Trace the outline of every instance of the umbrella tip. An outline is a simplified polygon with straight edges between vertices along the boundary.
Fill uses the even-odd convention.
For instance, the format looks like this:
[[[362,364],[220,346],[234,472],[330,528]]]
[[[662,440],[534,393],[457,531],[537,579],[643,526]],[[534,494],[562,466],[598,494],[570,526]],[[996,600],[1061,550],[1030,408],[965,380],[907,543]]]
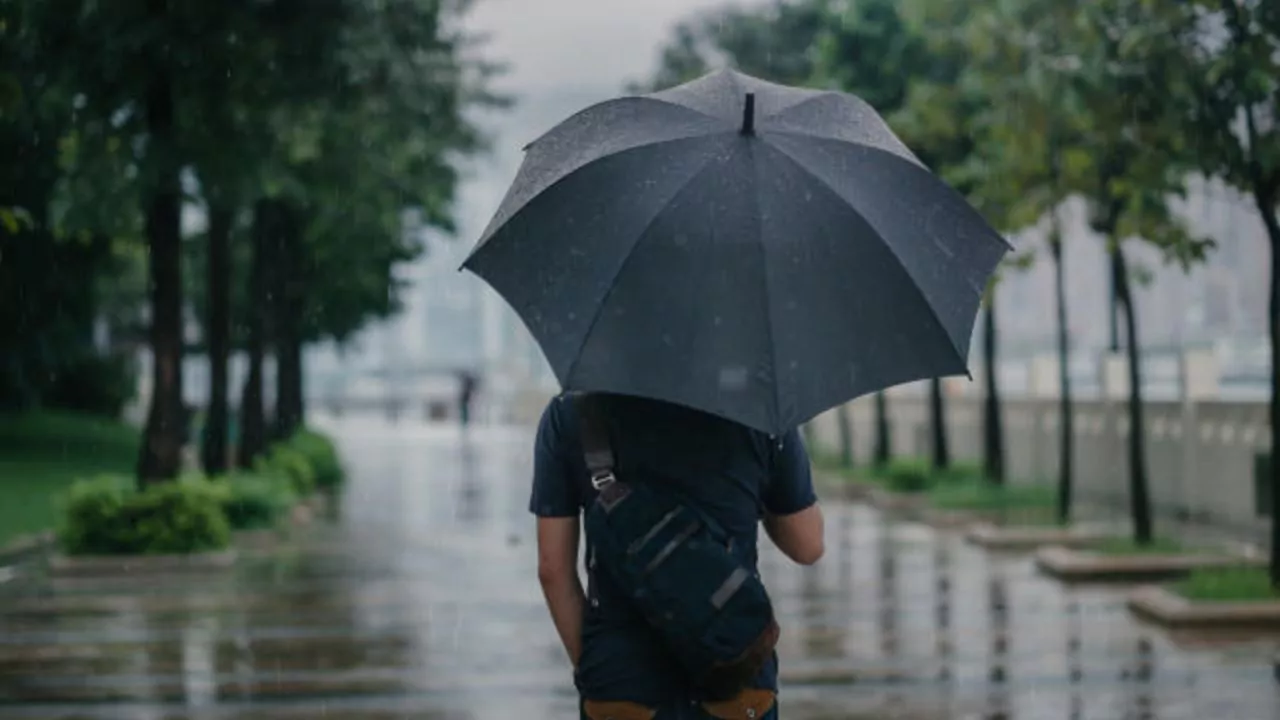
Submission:
[[[753,135],[755,123],[755,93],[746,92],[742,127],[740,132],[744,135]]]

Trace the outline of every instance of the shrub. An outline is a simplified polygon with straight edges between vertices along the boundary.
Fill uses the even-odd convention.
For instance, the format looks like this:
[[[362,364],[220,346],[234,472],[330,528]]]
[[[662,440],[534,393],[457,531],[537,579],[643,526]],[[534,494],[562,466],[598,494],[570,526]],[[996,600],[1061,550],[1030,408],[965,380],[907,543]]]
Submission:
[[[63,550],[74,555],[177,554],[200,552],[225,548],[230,541],[230,529],[222,506],[223,494],[211,483],[201,478],[185,478],[178,481],[155,484],[140,492],[134,489],[132,479],[119,476],[107,476],[79,482],[73,485],[66,496],[63,523],[58,531]]]
[[[221,506],[232,529],[237,530],[269,528],[288,512],[297,499],[290,485],[279,477],[237,473],[218,480],[215,484],[219,489]]]
[[[300,497],[306,497],[316,488],[316,475],[311,464],[305,455],[282,443],[272,447],[266,455],[254,462],[254,472],[260,475],[281,477],[286,480],[293,493]]]
[[[933,471],[926,462],[918,461],[894,461],[887,466],[883,473],[884,480],[887,488],[892,491],[908,493],[921,492],[930,488],[933,480]]]
[[[335,446],[326,436],[309,430],[303,429],[294,434],[284,445],[290,449],[304,456],[310,464],[314,475],[315,485],[322,489],[332,489],[341,484],[344,478],[344,473]]]
[[[121,354],[102,356],[92,353],[86,353],[63,363],[52,375],[50,383],[42,400],[47,406],[74,411],[79,411],[110,418],[119,417],[124,407],[135,395],[138,370],[136,361],[132,356]]]

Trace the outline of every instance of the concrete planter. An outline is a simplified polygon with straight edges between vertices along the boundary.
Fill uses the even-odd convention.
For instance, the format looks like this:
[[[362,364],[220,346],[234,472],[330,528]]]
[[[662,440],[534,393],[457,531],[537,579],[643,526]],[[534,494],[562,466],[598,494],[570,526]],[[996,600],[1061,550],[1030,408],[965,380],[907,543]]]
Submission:
[[[0,548],[0,566],[18,563],[45,552],[54,546],[55,536],[52,531],[20,536],[11,541]]]
[[[1134,614],[1169,627],[1180,628],[1260,628],[1273,629],[1280,628],[1280,600],[1239,602],[1192,601],[1171,590],[1156,586],[1141,587],[1130,595],[1127,601],[1128,606]]]
[[[1012,526],[1000,527],[990,522],[984,522],[970,528],[966,534],[966,539],[973,544],[992,550],[1005,550],[1009,551],[1032,550],[1047,546],[1066,547],[1070,548],[1083,547],[1119,536],[1114,533],[1101,530],[1086,530],[1077,528],[1048,526]]]
[[[219,551],[184,555],[97,556],[69,556],[59,553],[50,557],[49,568],[51,575],[66,577],[87,577],[128,574],[132,575],[167,574],[186,572],[200,573],[233,568],[239,554],[233,549]]]
[[[1265,561],[1258,558],[1249,558],[1224,552],[1212,553],[1107,555],[1061,547],[1047,547],[1037,552],[1035,560],[1038,569],[1051,576],[1069,582],[1108,582],[1147,581],[1182,577],[1196,569],[1233,566],[1265,566]]]

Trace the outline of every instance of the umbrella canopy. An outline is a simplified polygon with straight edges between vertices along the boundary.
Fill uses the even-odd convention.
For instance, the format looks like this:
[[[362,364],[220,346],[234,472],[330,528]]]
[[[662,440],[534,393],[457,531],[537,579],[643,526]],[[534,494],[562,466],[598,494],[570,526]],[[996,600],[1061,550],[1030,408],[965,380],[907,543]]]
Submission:
[[[613,392],[667,400],[723,416],[777,434],[858,395],[914,380],[966,373],[969,339],[987,280],[1010,246],[963,198],[922,165],[867,103],[849,94],[781,86],[732,71],[719,71],[666,91],[602,102],[574,115],[529,145],[516,179],[464,266],[483,278],[513,307],[536,339],[564,389]]]

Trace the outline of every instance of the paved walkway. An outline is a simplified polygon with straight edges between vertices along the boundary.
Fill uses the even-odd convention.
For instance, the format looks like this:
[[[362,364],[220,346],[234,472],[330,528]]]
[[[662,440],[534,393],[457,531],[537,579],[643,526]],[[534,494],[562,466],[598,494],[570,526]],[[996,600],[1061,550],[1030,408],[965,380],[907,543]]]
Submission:
[[[333,425],[353,477],[332,521],[316,527],[291,545],[248,555],[235,572],[219,575],[51,581],[32,571],[0,572],[0,718],[56,720],[117,718],[130,720],[336,718],[346,720],[540,718],[575,718],[568,668],[546,615],[535,579],[531,520],[525,512],[528,432],[478,427],[464,444],[455,429],[350,419]],[[770,549],[761,560],[783,620],[784,716],[792,719],[883,718],[1270,720],[1280,717],[1280,694],[1273,662],[1280,640],[1179,637],[1134,623],[1115,589],[1071,589],[1037,576],[1024,556],[995,557],[919,525],[886,523],[868,507],[828,503],[829,554],[815,569],[795,568]]]

